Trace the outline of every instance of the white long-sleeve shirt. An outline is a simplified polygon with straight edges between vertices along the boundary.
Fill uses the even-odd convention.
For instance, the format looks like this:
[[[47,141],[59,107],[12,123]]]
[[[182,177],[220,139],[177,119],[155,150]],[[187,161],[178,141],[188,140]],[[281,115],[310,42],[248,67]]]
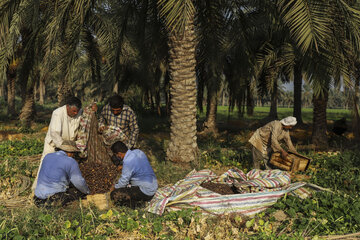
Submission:
[[[61,146],[64,140],[75,140],[80,122],[80,120],[82,113],[81,109],[78,114],[74,117],[69,117],[67,113],[66,105],[58,108],[53,111],[47,133],[45,138],[44,147],[41,159],[39,168],[38,169],[37,176],[32,186],[32,190],[34,191],[36,186],[38,177],[44,158],[47,154],[55,152],[55,147]]]
[[[58,147],[62,144],[63,140],[75,140],[80,121],[80,118],[82,111],[81,109],[78,114],[73,118],[68,116],[66,108],[66,105],[63,106],[58,108],[53,111],[52,115],[47,134],[45,138],[45,144],[49,144],[53,147]]]

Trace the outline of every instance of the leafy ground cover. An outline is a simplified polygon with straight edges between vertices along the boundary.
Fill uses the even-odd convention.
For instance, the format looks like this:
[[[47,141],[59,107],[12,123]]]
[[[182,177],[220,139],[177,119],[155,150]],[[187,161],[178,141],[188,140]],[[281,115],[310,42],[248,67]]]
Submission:
[[[144,211],[112,206],[109,210],[99,210],[93,206],[85,206],[79,201],[66,208],[58,208],[50,210],[39,209],[30,204],[8,208],[0,203],[0,239],[113,239],[117,238],[148,239],[303,239],[309,237],[315,238],[326,235],[354,233],[360,231],[360,202],[359,198],[360,180],[359,176],[360,155],[358,150],[346,150],[346,146],[356,144],[343,137],[330,140],[331,148],[325,152],[315,152],[310,149],[299,148],[301,153],[313,159],[309,168],[305,174],[307,181],[329,189],[331,192],[324,191],[315,193],[312,198],[301,199],[286,195],[272,207],[252,218],[235,215],[227,215],[220,217],[202,215],[195,209],[187,209],[158,216]],[[140,136],[140,147],[147,153],[161,186],[172,184],[181,179],[194,168],[198,169],[209,168],[218,174],[234,166],[246,172],[251,169],[251,155],[246,141],[252,133],[249,129],[233,132],[221,132],[219,136],[199,136],[200,159],[199,164],[187,165],[174,164],[164,160],[168,139],[168,132],[159,130],[167,121],[160,120],[155,131],[148,129]],[[42,150],[45,132],[34,131],[25,133],[23,140],[2,141],[0,145],[1,158],[0,171],[0,188],[2,192],[18,187],[17,176],[24,176],[32,180],[34,179]],[[31,202],[29,188],[20,194]],[[40,130],[47,125],[41,122],[34,126]],[[297,143],[304,144],[299,136],[292,136]],[[339,152],[339,143],[343,143]],[[8,124],[2,123],[3,128]],[[141,128],[148,126],[144,123]],[[141,120],[146,122],[146,117]]]

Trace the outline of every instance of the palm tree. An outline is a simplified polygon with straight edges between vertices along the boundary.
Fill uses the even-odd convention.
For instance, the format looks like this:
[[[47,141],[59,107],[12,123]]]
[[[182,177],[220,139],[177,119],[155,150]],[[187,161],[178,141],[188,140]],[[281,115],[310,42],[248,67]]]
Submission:
[[[16,73],[16,69],[18,64],[18,60],[13,60],[11,64],[9,64],[8,68],[6,72],[7,72],[6,77],[7,75],[7,93],[8,91],[7,98],[8,109],[7,112],[8,114],[13,117],[16,116],[15,103],[15,85]]]
[[[34,116],[33,90],[35,79],[30,77],[34,72],[39,62],[39,58],[41,58],[41,53],[37,52],[37,49],[40,49],[42,28],[39,12],[39,3],[15,1],[3,1],[0,6],[1,18],[1,24],[0,28],[2,29],[0,36],[0,52],[4,53],[0,55],[0,68],[4,69],[8,67],[8,75],[9,93],[8,95],[10,100],[9,103],[10,114],[14,113],[13,104],[13,98],[15,85],[14,80],[16,76],[21,86],[22,91],[23,103],[20,116],[20,122],[28,128],[31,120]],[[16,64],[13,63],[7,66],[6,61],[8,59],[15,59]]]
[[[327,146],[326,129],[326,107],[329,85],[333,79],[337,83],[342,75],[346,83],[349,82],[351,73],[349,61],[346,57],[350,48],[357,52],[360,50],[360,32],[358,27],[360,22],[360,12],[344,1],[324,1],[282,0],[277,3],[286,26],[288,26],[297,46],[304,56],[311,58],[304,68],[309,75],[314,89],[314,96],[313,101],[314,105],[313,134],[312,140],[319,146]]]
[[[294,70],[294,91],[293,95],[294,99],[293,116],[296,117],[298,124],[302,124],[303,123],[302,118],[302,110],[301,112],[302,106],[302,80],[303,82],[302,73],[302,65],[300,61],[295,61]]]
[[[198,89],[203,88],[198,93],[199,96],[204,93],[203,89],[206,85],[207,95],[207,106],[206,119],[204,125],[204,132],[217,133],[216,121],[216,117],[218,101],[218,92],[222,85],[222,76],[225,60],[225,37],[227,33],[225,17],[225,6],[221,0],[214,0],[212,1],[198,1],[196,6],[197,8],[197,37],[198,35],[197,56],[198,61],[197,68],[198,76],[205,84],[199,84]],[[199,99],[198,105],[202,104],[202,95]]]
[[[253,96],[257,93],[256,72],[257,60],[256,58],[259,48],[263,45],[266,38],[265,30],[267,19],[265,14],[263,14],[263,7],[267,8],[258,1],[230,1],[230,2],[225,14],[228,18],[226,26],[228,36],[226,37],[227,43],[226,41],[227,48],[225,65],[223,70],[228,87],[229,95],[229,112],[233,110],[235,106],[238,106],[238,114],[240,118],[244,113],[244,107],[246,101],[246,110],[248,115],[252,114],[254,106],[253,101]]]
[[[313,97],[311,85],[307,83],[309,81],[305,81],[305,84],[303,85],[304,93],[303,92],[302,97],[301,104],[302,102],[302,107],[308,108],[312,106],[312,97]]]
[[[197,161],[198,148],[197,143],[196,114],[197,111],[196,106],[197,95],[196,88],[196,76],[195,67],[196,65],[195,52],[196,39],[194,22],[195,18],[195,9],[193,1],[189,0],[180,1],[172,0],[158,0],[158,4],[160,11],[160,16],[164,19],[166,28],[168,32],[169,44],[169,61],[171,108],[170,123],[170,140],[167,152],[167,159],[172,161],[187,162]]]

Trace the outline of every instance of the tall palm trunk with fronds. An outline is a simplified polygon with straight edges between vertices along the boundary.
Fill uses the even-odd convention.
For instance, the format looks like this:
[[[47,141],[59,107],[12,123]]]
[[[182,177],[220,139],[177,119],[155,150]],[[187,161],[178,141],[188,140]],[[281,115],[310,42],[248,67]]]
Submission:
[[[302,113],[301,109],[302,105],[302,70],[301,65],[298,64],[300,63],[297,63],[294,68],[294,101],[293,116],[296,117],[298,124],[301,124],[302,122]]]
[[[325,148],[328,146],[327,133],[326,135],[327,128],[326,111],[328,99],[328,90],[324,90],[322,94],[317,95],[313,94],[313,103],[314,107],[313,114],[313,122],[312,143],[319,148]]]
[[[193,19],[188,21],[183,34],[177,34],[171,31],[169,39],[170,51],[169,67],[171,76],[170,81],[171,110],[170,121],[171,125],[170,142],[167,151],[167,159],[178,162],[188,162],[195,161],[197,157],[198,148],[197,144],[196,113],[197,112],[196,105],[197,96],[195,66],[196,66],[195,53],[195,36]]]

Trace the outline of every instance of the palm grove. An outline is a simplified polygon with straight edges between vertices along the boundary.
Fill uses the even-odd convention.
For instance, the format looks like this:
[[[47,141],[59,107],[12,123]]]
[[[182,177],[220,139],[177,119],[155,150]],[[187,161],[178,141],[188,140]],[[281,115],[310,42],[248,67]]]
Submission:
[[[294,83],[293,114],[301,123],[302,79],[306,80],[312,88],[313,100],[313,130],[312,141],[318,146],[326,146],[326,110],[330,87],[345,83],[356,118],[358,114],[357,108],[360,74],[359,52],[360,48],[360,4],[353,0],[167,0],[124,0],[120,1],[104,0],[2,0],[0,4],[0,77],[2,91],[6,90],[6,105],[9,116],[18,117],[24,126],[29,126],[34,116],[35,94],[40,104],[44,103],[45,96],[56,96],[60,105],[69,94],[75,94],[85,100],[97,99],[101,101],[113,92],[123,92],[128,89],[135,89],[132,93],[142,97],[141,104],[151,106],[160,113],[161,103],[165,102],[170,119],[170,141],[167,151],[167,159],[174,161],[197,161],[197,109],[203,110],[203,103],[206,98],[206,120],[204,124],[208,132],[216,132],[216,109],[220,92],[227,87],[229,108],[237,107],[251,116],[254,109],[254,96],[269,96],[271,104],[269,118],[277,118],[277,105],[279,94],[279,86],[282,81]],[[22,97],[22,109],[17,113],[15,107],[15,96],[17,92]]]

